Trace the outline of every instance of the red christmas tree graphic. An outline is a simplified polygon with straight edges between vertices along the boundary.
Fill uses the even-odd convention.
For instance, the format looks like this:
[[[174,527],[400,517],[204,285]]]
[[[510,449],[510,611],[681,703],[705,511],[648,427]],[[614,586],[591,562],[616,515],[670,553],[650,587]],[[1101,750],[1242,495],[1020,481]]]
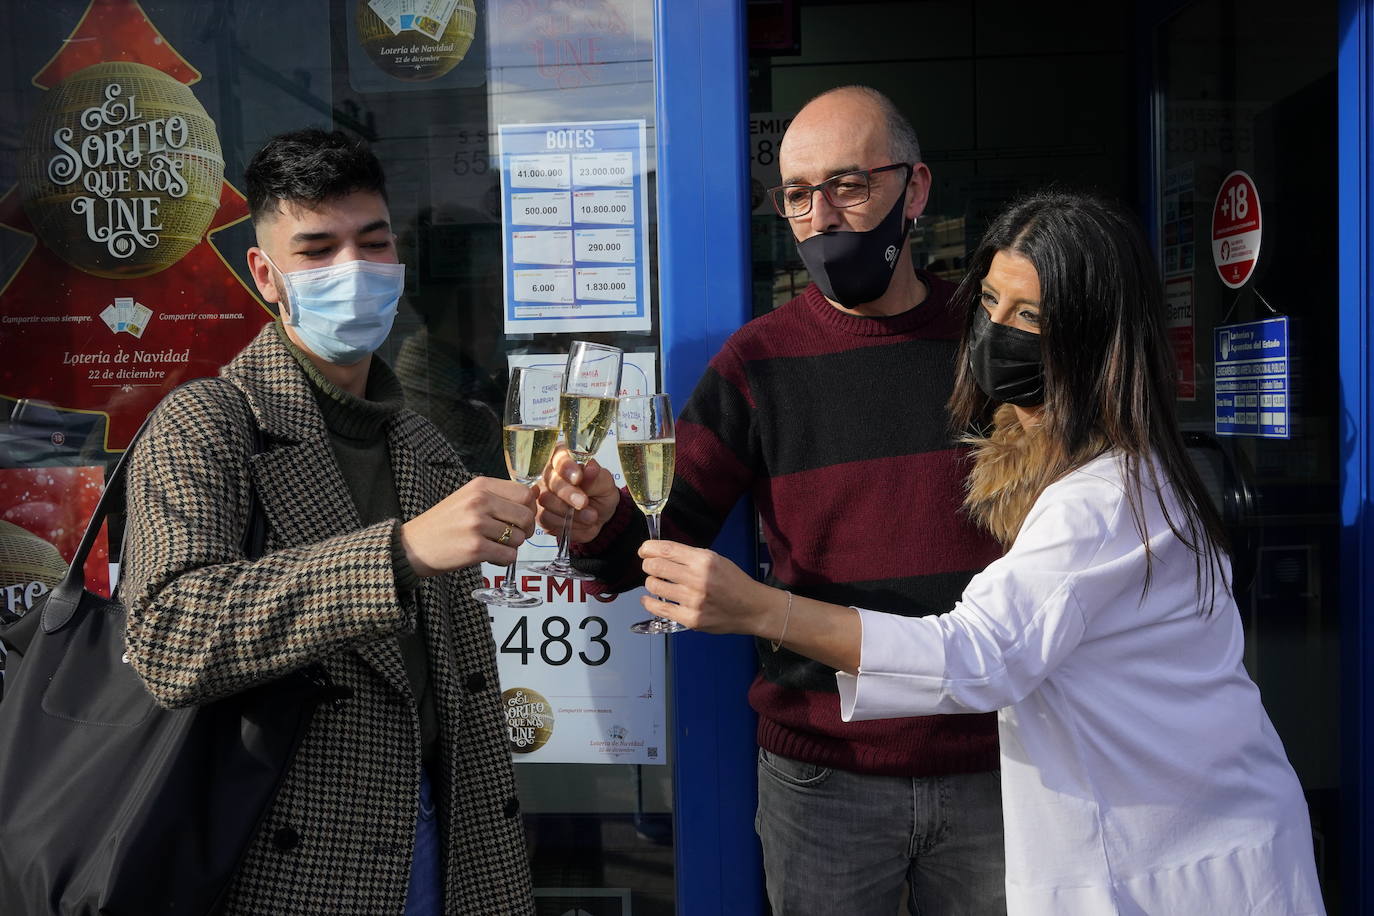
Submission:
[[[271,316],[230,267],[213,241],[214,234],[247,218],[246,200],[225,180],[219,188],[219,205],[203,234],[182,258],[147,276],[108,279],[73,266],[46,244],[25,209],[19,185],[0,195],[0,227],[32,238],[32,249],[11,276],[0,276],[0,397],[40,400],[65,409],[103,414],[108,418],[104,448],[114,450],[125,448],[139,424],[167,390],[186,379],[212,375],[250,341]],[[70,37],[33,79],[34,86],[50,91],[92,65],[126,61],[154,68],[188,87],[200,80],[200,73],[171,47],[135,0],[92,0]],[[54,210],[55,217],[76,221],[82,218],[66,210]],[[111,314],[131,320],[116,323]]]

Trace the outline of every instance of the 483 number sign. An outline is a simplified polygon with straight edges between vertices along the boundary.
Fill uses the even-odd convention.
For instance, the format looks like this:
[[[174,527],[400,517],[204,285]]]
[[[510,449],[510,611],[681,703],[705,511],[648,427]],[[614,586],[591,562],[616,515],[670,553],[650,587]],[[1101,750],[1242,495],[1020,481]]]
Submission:
[[[606,619],[591,614],[577,622],[575,636],[573,623],[567,618],[557,615],[549,615],[539,626],[539,632],[532,635],[529,618],[521,614],[499,644],[499,653],[519,656],[521,665],[528,665],[536,654],[547,666],[562,666],[576,661],[593,668],[606,664],[611,658],[611,645],[606,639],[609,629]]]

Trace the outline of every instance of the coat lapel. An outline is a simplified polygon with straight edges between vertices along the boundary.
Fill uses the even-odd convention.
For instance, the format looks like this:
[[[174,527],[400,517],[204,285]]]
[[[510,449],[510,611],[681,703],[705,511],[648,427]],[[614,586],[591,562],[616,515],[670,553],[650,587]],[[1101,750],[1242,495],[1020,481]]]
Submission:
[[[461,485],[464,476],[456,455],[424,419],[408,410],[402,410],[388,427],[388,438],[398,495],[407,519],[420,514]]]
[[[388,429],[391,457],[398,495],[405,518],[414,518],[447,496],[468,479],[456,455],[429,423],[410,411],[402,411]],[[462,570],[454,574],[429,578],[422,581],[415,596],[419,604],[419,625],[431,647],[452,646],[451,619],[436,609],[447,608],[450,614],[461,613],[469,606],[485,607],[467,596],[470,591],[480,585],[480,578],[474,570]],[[442,698],[441,719],[455,712],[463,697],[458,685],[459,673],[454,664],[454,651],[430,651],[430,674],[436,698]]]
[[[268,519],[273,541],[281,545],[295,545],[316,543],[343,532],[357,530],[360,526],[356,508],[345,485],[332,449],[326,440],[313,438],[295,443],[280,443],[253,458],[251,464],[254,484]]]
[[[358,530],[362,525],[328,439],[328,432],[305,374],[271,325],[267,326],[249,347],[227,367],[224,374],[243,389],[264,432],[268,449],[253,457],[250,465],[253,482],[268,521],[269,548],[314,544],[340,534]],[[405,696],[412,693],[396,639],[384,638],[358,649],[359,654],[389,683]],[[410,508],[402,494],[402,504],[409,518]]]
[[[457,462],[453,453],[437,447],[437,436],[417,436],[419,426],[425,422],[409,411],[402,411],[388,427],[388,438],[392,467],[404,521],[418,516],[449,494],[457,485]],[[441,584],[436,578],[423,579],[416,593],[423,617],[426,610],[435,606],[436,591]]]

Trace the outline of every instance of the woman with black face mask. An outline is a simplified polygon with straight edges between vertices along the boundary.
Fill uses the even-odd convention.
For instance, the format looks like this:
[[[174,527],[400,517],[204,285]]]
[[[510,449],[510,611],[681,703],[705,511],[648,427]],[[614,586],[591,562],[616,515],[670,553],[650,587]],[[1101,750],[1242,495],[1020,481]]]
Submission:
[[[1159,273],[1139,230],[1120,210],[1087,196],[1047,192],[1016,203],[991,226],[958,293],[967,321],[950,413],[975,449],[966,507],[1008,546],[1006,554],[972,579],[957,606],[942,615],[902,616],[833,605],[769,589],[713,553],[661,540],[643,544],[647,610],[704,631],[751,634],[834,667],[846,720],[999,710],[1009,914],[1323,914],[1303,791],[1242,663],[1243,641],[1221,521],[1186,454],[1173,407],[1173,371]],[[872,549],[880,549],[887,532],[873,531]]]

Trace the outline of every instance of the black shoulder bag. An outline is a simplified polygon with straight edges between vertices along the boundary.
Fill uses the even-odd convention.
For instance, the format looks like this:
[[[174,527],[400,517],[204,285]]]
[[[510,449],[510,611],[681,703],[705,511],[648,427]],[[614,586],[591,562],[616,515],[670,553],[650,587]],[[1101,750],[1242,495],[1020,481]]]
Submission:
[[[158,706],[125,658],[125,607],[84,589],[84,563],[106,517],[123,500],[125,471],[138,434],[115,467],[64,578],[21,619],[0,629],[0,636],[10,652],[0,719],[0,912],[8,916],[137,916],[209,914],[220,908],[227,887],[269,807],[319,702],[341,699],[318,664],[281,679],[202,706],[169,710]],[[265,545],[265,521],[255,493],[250,493],[249,523],[243,541],[245,555],[257,559]],[[262,451],[262,434],[254,421],[255,452]]]

